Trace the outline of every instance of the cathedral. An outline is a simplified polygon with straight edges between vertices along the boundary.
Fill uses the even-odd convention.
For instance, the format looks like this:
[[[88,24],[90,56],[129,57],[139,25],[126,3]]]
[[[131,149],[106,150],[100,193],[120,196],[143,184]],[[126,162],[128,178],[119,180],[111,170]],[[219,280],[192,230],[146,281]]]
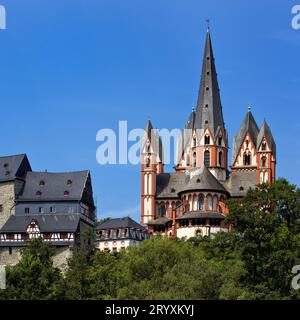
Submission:
[[[230,198],[239,198],[244,197],[248,190],[262,183],[274,183],[276,175],[276,145],[269,126],[265,120],[260,128],[255,120],[250,107],[241,126],[233,141],[231,164],[228,168],[228,152],[229,148],[228,133],[224,123],[223,110],[220,94],[210,32],[208,27],[206,38],[199,94],[196,108],[192,110],[182,131],[181,145],[173,173],[164,173],[163,152],[163,147],[161,138],[149,119],[145,130],[146,134],[141,153],[142,160],[141,177],[142,182],[141,195],[141,224],[147,227],[149,233],[153,235],[162,235],[188,239],[192,237],[200,238],[205,236],[210,237],[220,231],[228,232],[229,227],[224,222],[228,209],[224,202]]]

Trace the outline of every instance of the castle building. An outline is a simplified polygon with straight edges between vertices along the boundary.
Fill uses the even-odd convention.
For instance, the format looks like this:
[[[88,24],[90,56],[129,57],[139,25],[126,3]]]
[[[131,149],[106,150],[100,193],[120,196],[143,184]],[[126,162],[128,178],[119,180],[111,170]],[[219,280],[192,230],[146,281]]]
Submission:
[[[271,183],[275,181],[276,173],[276,145],[270,129],[265,120],[260,129],[249,109],[239,131],[234,138],[230,171],[228,167],[228,152],[229,148],[228,133],[224,123],[223,108],[221,101],[210,31],[208,28],[206,38],[201,77],[200,87],[196,109],[193,109],[182,131],[174,173],[164,173],[163,154],[163,146],[157,131],[153,129],[151,121],[147,122],[145,139],[142,146],[141,191],[141,221],[154,236],[159,234],[181,238],[210,236],[220,231],[228,231],[228,226],[223,222],[228,211],[225,202],[228,198],[242,198],[248,190],[262,183]]]
[[[0,265],[15,265],[21,257],[21,249],[27,245],[27,240],[40,237],[46,242],[55,246],[54,264],[62,269],[66,267],[67,259],[72,256],[73,251],[85,241],[92,241],[93,232],[95,223],[95,207],[93,199],[91,176],[89,171],[60,173],[38,172],[33,172],[26,155],[16,155],[18,156],[0,157]]]
[[[125,217],[123,218],[111,219],[99,225],[96,232],[97,236],[96,244],[96,248],[104,252],[118,252],[131,246],[140,244],[144,240],[148,239],[149,235],[144,227],[139,224],[129,217]]]

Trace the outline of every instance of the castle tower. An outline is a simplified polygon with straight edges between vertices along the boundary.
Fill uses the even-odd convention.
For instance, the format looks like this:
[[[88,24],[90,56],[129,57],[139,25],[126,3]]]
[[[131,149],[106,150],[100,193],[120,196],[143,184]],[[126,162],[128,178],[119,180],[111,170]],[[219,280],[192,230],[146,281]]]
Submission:
[[[212,46],[210,31],[208,27],[206,37],[206,41],[204,53],[201,80],[196,110],[193,109],[191,114],[185,126],[184,130],[182,150],[182,154],[178,156],[179,161],[176,167],[176,171],[182,171],[188,169],[202,167],[204,164],[219,181],[225,181],[227,174],[228,150],[228,141],[227,132],[224,124],[222,107],[216,69],[214,56]]]
[[[163,173],[162,145],[161,139],[158,134],[153,128],[152,124],[150,120],[148,120],[145,130],[145,135],[142,143],[141,154],[142,165],[141,174],[142,178],[141,185],[142,190],[141,195],[141,220],[142,224],[146,224],[150,221],[153,221],[155,218],[155,204],[156,182],[156,175]]]

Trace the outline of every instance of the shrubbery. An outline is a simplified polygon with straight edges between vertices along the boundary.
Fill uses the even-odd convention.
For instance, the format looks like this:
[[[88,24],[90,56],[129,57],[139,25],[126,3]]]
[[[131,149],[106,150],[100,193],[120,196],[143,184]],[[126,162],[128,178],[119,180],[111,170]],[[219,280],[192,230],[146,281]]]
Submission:
[[[214,239],[191,239],[187,241],[170,239],[155,238],[145,241],[140,245],[120,253],[114,254],[95,252],[92,248],[79,250],[70,261],[68,270],[64,275],[52,265],[51,257],[52,248],[35,239],[24,252],[21,260],[16,266],[7,268],[7,289],[0,292],[0,298],[7,299],[174,299],[299,299],[299,293],[291,288],[292,274],[292,267],[300,263],[300,191],[285,180],[279,180],[272,186],[262,185],[259,190],[250,190],[243,200],[229,200],[230,213],[226,221],[234,226],[232,233],[218,233]]]

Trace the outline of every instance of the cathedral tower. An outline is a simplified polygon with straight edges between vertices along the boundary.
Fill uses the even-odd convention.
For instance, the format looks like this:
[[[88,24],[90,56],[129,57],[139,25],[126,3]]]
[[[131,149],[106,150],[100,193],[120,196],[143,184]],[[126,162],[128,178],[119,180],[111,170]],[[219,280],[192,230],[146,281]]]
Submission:
[[[163,173],[162,145],[161,139],[158,134],[153,128],[152,124],[150,120],[148,120],[145,130],[144,138],[142,144],[141,160],[142,160],[142,177],[141,210],[142,225],[147,223],[155,218],[155,204],[156,182],[156,175]]]
[[[179,157],[179,161],[176,167],[176,171],[182,171],[188,169],[202,167],[204,164],[218,180],[224,182],[227,175],[228,149],[228,141],[227,132],[225,128],[221,101],[214,56],[212,46],[210,31],[208,28],[206,36],[206,41],[204,53],[200,87],[196,110],[193,109],[184,129],[183,142],[182,148],[183,152]]]

